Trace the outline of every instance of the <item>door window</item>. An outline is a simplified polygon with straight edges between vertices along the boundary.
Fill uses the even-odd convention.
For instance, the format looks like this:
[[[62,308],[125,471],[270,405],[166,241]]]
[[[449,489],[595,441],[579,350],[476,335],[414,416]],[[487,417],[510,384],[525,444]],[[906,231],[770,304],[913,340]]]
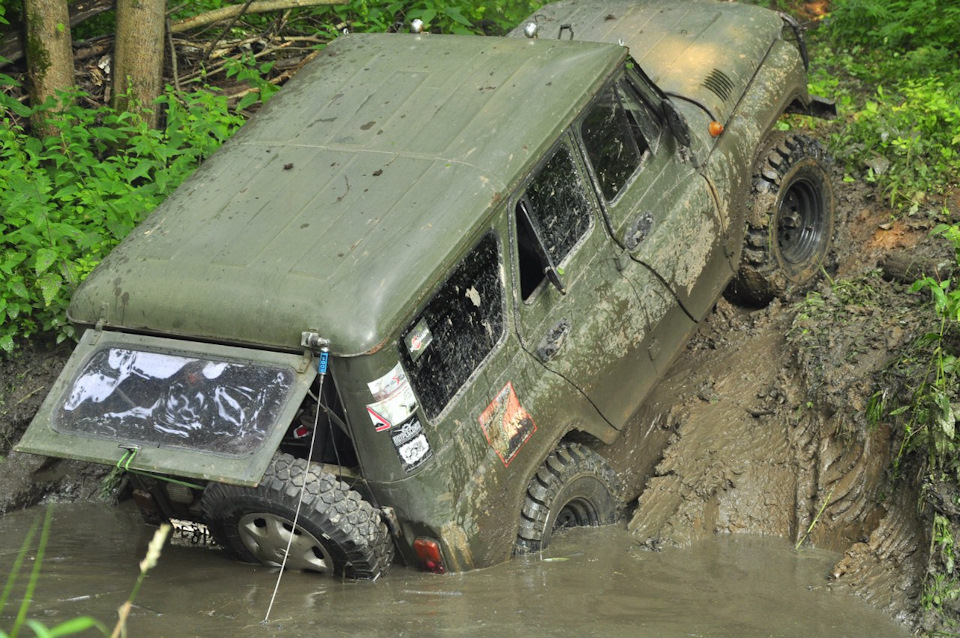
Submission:
[[[615,200],[630,178],[653,151],[659,136],[659,125],[637,93],[624,77],[617,82],[609,86],[588,110],[580,124],[580,135],[588,158],[603,196],[606,201]]]
[[[519,268],[522,300],[527,300],[544,280],[546,269],[559,267],[590,228],[592,217],[583,184],[570,150],[565,144],[557,147],[548,161],[536,174],[516,204]]]

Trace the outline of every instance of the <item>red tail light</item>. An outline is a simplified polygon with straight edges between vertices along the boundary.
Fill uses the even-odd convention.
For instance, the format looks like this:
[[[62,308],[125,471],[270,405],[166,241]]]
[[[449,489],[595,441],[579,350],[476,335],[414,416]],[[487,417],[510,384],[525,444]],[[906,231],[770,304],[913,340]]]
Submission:
[[[434,540],[426,538],[418,538],[414,540],[413,547],[423,567],[428,571],[435,573],[442,574],[446,572],[443,562],[442,554],[438,543]]]

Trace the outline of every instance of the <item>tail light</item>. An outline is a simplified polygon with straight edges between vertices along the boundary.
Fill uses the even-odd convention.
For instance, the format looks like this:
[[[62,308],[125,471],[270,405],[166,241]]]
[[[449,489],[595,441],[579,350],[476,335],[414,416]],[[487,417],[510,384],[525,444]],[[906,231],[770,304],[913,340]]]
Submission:
[[[439,574],[443,574],[446,570],[443,561],[442,553],[438,542],[432,539],[420,537],[414,540],[413,547],[423,567],[428,571]]]

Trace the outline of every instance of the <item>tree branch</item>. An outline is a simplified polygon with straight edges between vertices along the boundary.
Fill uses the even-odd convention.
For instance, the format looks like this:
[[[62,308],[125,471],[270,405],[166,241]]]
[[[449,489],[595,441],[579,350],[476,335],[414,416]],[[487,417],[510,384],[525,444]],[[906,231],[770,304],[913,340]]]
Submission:
[[[329,5],[346,4],[346,0],[261,0],[250,3],[246,8],[242,5],[236,5],[225,7],[188,18],[175,21],[171,24],[170,31],[174,33],[179,33],[236,17],[243,13],[261,13],[292,8]]]

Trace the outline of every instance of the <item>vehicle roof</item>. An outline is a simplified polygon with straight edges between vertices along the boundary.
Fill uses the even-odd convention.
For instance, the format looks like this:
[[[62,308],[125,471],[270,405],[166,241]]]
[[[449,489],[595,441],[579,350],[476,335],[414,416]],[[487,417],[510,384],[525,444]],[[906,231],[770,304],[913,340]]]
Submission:
[[[375,349],[398,328],[413,301],[419,301],[447,271],[460,252],[483,231],[496,207],[596,92],[626,54],[624,47],[590,42],[431,35],[375,34],[341,36],[298,75],[102,262],[76,293],[69,312],[72,321],[201,338],[288,348],[298,348],[301,330],[314,329],[331,341],[334,353],[357,354]]]

